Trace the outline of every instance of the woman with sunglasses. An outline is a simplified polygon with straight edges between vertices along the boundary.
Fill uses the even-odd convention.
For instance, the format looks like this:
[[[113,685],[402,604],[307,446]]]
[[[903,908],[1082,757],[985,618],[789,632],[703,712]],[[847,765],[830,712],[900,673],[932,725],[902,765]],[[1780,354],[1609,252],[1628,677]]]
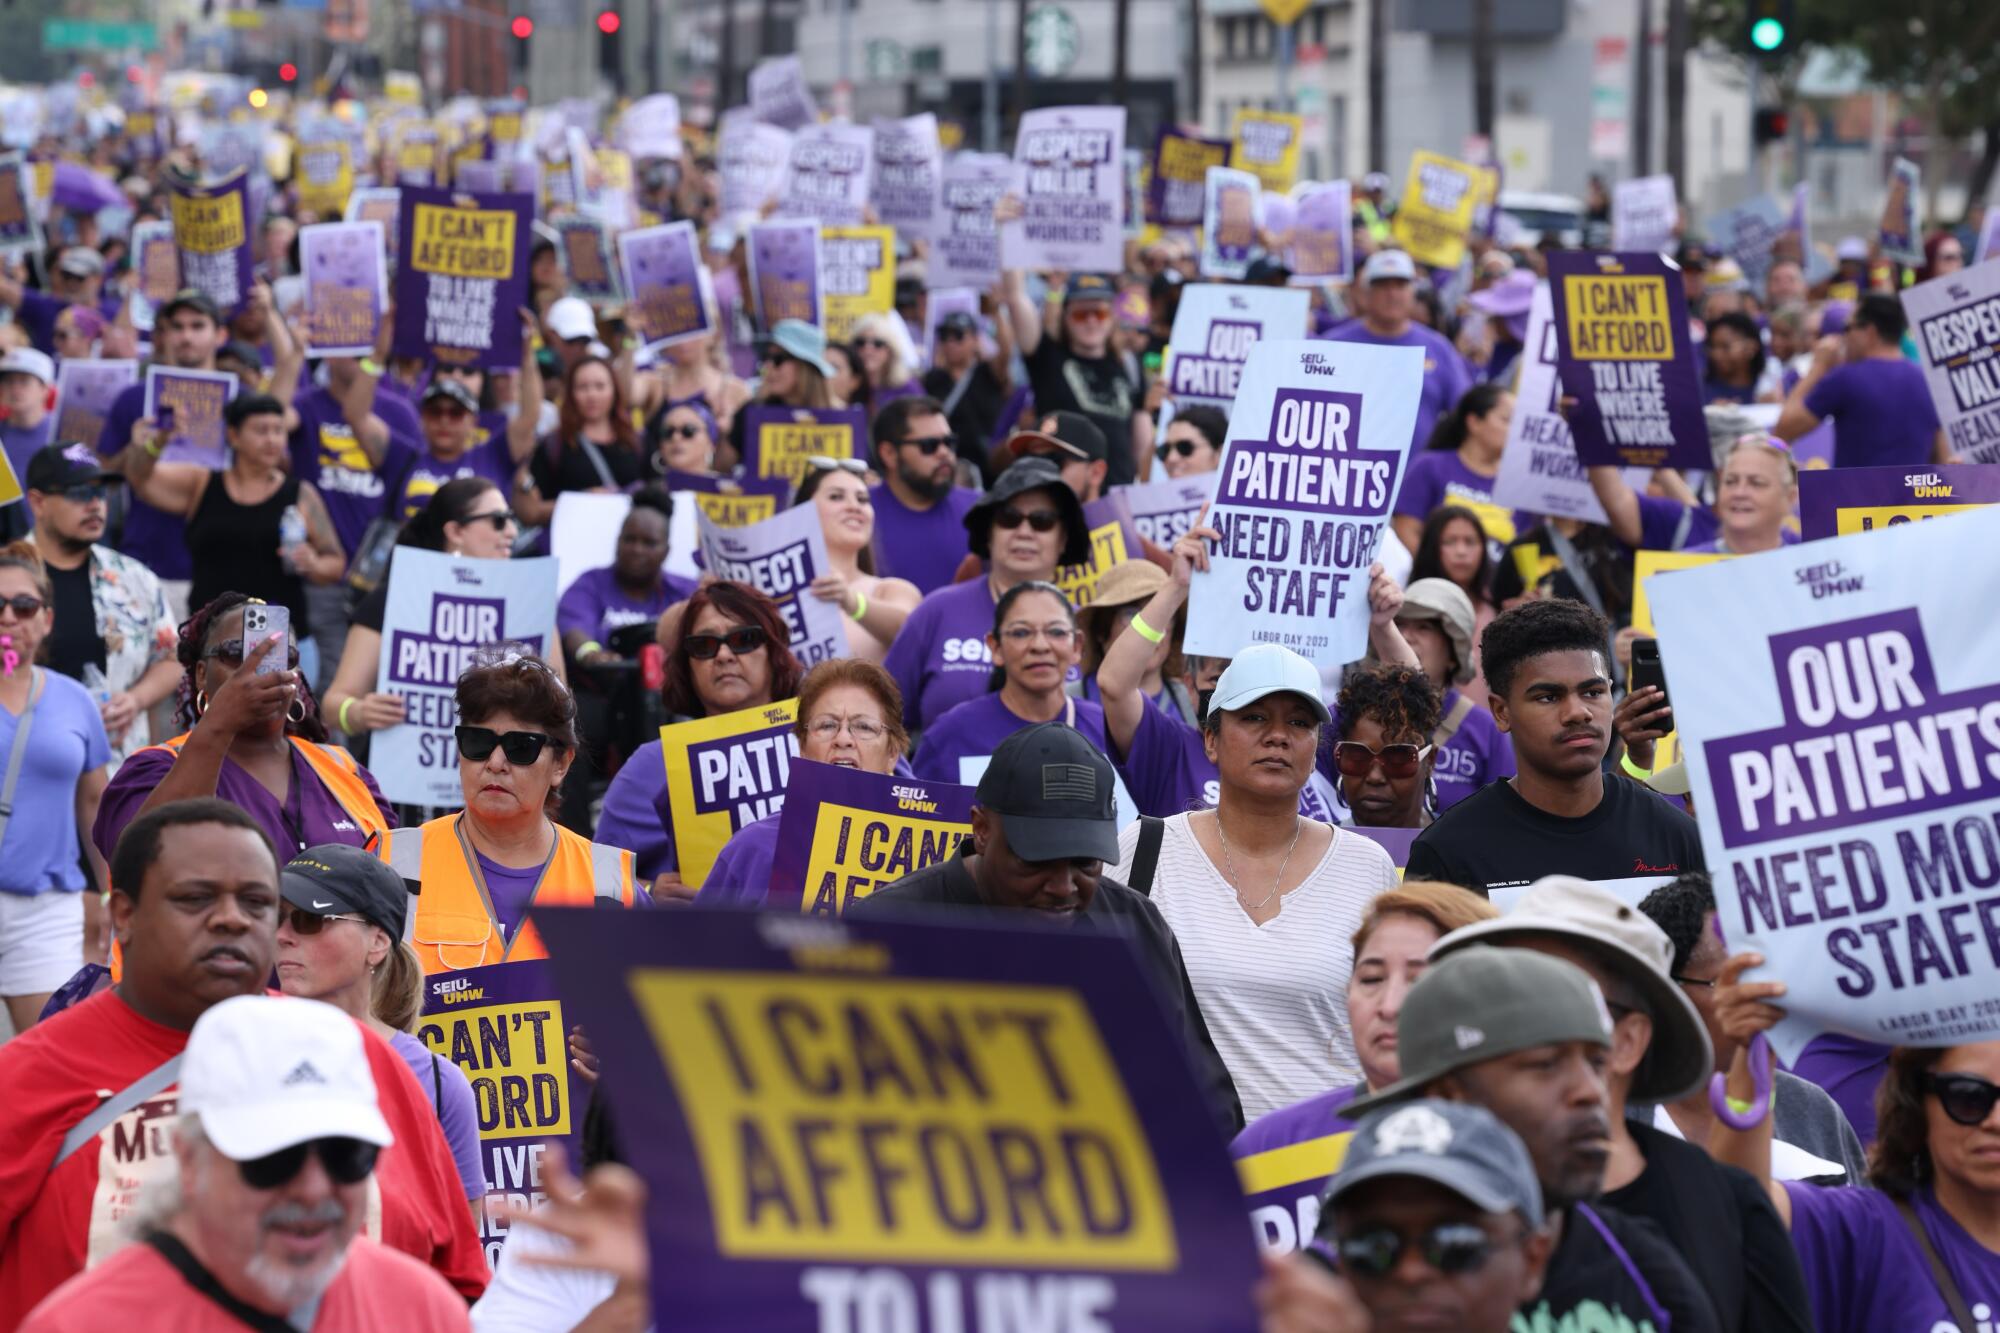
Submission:
[[[664,705],[674,721],[714,716],[794,698],[804,669],[791,650],[783,616],[768,596],[745,584],[718,580],[700,586],[687,602],[661,617],[660,639],[666,650]],[[649,882],[656,901],[692,897],[680,884],[677,855],[666,830],[664,757],[657,738],[639,747],[624,763],[606,791],[596,833],[597,841],[631,849],[636,854],[639,876]]]
[[[871,422],[876,413],[896,398],[921,394],[923,389],[904,354],[905,344],[890,315],[874,312],[855,322],[850,344],[858,381],[857,393],[848,401],[865,409]]]
[[[382,842],[381,857],[419,892],[408,935],[427,975],[548,956],[528,916],[531,907],[634,905],[637,896],[632,853],[584,838],[556,823],[552,816],[578,744],[573,697],[561,680],[538,657],[509,654],[501,660],[467,670],[456,685],[457,739],[464,809],[413,828],[394,831]]]
[[[1476,615],[1464,591],[1447,579],[1431,578],[1412,581],[1402,592],[1402,603],[1393,626],[1438,693],[1441,714],[1437,727],[1430,735],[1436,811],[1442,812],[1495,780],[1513,776],[1516,770],[1512,741],[1497,726],[1482,699],[1474,695],[1470,684],[1478,675],[1474,654]],[[1331,763],[1332,754],[1322,756],[1323,767]],[[1380,660],[1398,660],[1377,651]]]
[[[641,444],[613,364],[598,356],[583,356],[565,372],[557,431],[532,455],[526,480],[515,489],[515,504],[526,524],[546,525],[553,515],[556,499],[565,491],[617,492],[643,481],[646,465]]]
[[[403,522],[414,516],[445,483],[461,477],[481,477],[510,492],[520,465],[528,460],[536,441],[537,414],[533,409],[516,413],[502,431],[493,429],[499,414],[482,415],[478,391],[457,374],[436,373],[425,387],[418,404],[424,449],[410,465],[397,494],[397,502],[390,512]],[[520,383],[529,403],[541,401],[542,381],[532,339],[534,323],[531,311],[520,311],[524,329]]]
[[[163,743],[140,750],[126,760],[104,793],[91,839],[108,859],[126,825],[146,809],[193,797],[217,797],[241,808],[259,824],[284,860],[310,846],[336,842],[373,848],[396,821],[373,778],[346,750],[330,745],[313,698],[298,671],[298,648],[274,635],[246,643],[243,626],[247,595],[230,591],[203,607],[181,626],[178,657],[186,673],[180,687],[177,717],[188,730]],[[286,669],[258,674],[256,667],[273,654],[285,654]]]
[[[798,319],[779,320],[759,350],[761,373],[754,399],[746,405],[819,409],[840,406],[842,400],[829,388],[836,371],[830,362],[824,331]],[[747,456],[747,412],[737,411],[728,426],[729,449],[723,460],[724,466],[733,466]]]
[[[1867,1188],[1832,1187],[1774,1179],[1771,1164],[1772,1116],[1766,1112],[1746,1131],[1719,1120],[1707,1145],[1719,1160],[1744,1168],[1763,1182],[1797,1249],[1818,1326],[1824,1333],[1875,1333],[1889,1329],[1949,1330],[1981,1328],[2000,1288],[2000,1056],[2000,1040],[1941,1046],[1895,1046],[1876,1098],[1877,1136],[1868,1152]],[[1761,954],[1743,953],[1730,958],[1716,978],[1715,1019],[1738,1047],[1728,1075],[1727,1095],[1739,1103],[1763,1103],[1751,1067],[1751,1041],[1783,1018],[1783,981],[1744,982],[1741,974],[1765,961]]]
[[[673,472],[714,475],[720,431],[716,419],[704,403],[694,399],[671,402],[656,415],[648,428],[648,437],[652,444],[651,467],[660,477]]]
[[[848,619],[847,634],[850,656],[879,663],[922,596],[916,586],[905,579],[880,577],[874,573],[875,513],[865,465],[860,460],[813,457],[793,499],[794,508],[811,502],[819,514],[828,554],[829,571],[814,580],[810,590],[821,600],[837,603]]]
[[[1204,404],[1177,410],[1155,452],[1169,480],[1217,470],[1227,433],[1228,418],[1220,409]]]
[[[1379,665],[1349,671],[1344,677],[1336,706],[1336,737],[1333,754],[1341,795],[1351,815],[1349,827],[1421,829],[1431,821],[1429,802],[1433,753],[1431,738],[1439,723],[1440,709],[1437,693],[1422,670],[1400,665]]]

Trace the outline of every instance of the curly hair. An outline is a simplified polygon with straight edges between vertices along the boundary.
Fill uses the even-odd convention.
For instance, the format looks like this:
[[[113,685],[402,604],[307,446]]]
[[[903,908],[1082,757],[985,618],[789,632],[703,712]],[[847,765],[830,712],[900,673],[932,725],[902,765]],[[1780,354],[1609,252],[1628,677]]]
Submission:
[[[1867,1184],[1896,1199],[1909,1199],[1936,1176],[1929,1146],[1925,1080],[1951,1048],[1947,1047],[1899,1047],[1892,1049],[1888,1069],[1876,1092],[1877,1133],[1867,1155]]]
[[[765,630],[770,664],[770,701],[788,700],[796,696],[804,669],[790,648],[788,629],[774,601],[750,585],[718,579],[699,588],[682,606],[678,632],[668,647],[663,690],[664,702],[670,713],[688,717],[706,717],[708,711],[695,689],[690,658],[684,642],[704,611],[712,607],[736,624],[753,624]]]
[[[1414,734],[1422,745],[1437,730],[1441,719],[1441,700],[1435,688],[1421,669],[1395,664],[1383,664],[1349,671],[1344,678],[1336,702],[1340,739],[1350,738],[1355,723],[1365,717],[1374,720],[1388,738]]]
[[[1685,970],[1692,954],[1700,943],[1708,914],[1716,910],[1711,878],[1707,873],[1690,872],[1650,892],[1639,904],[1640,911],[1664,931],[1673,945],[1672,972],[1678,974]]]
[[[195,704],[196,689],[193,678],[208,646],[209,636],[215,625],[226,615],[256,600],[239,592],[230,591],[218,595],[179,626],[176,657],[184,672],[177,689],[176,721],[183,731],[191,730],[200,717]],[[317,700],[302,677],[298,683],[299,699],[303,707],[303,717],[297,721],[286,718],[285,734],[316,743],[326,743],[328,735],[320,716]]]
[[[1491,691],[1504,697],[1509,692],[1519,666],[1528,659],[1557,652],[1582,651],[1605,655],[1611,630],[1605,618],[1581,602],[1560,598],[1529,601],[1502,613],[1488,624],[1480,640],[1482,670]]]

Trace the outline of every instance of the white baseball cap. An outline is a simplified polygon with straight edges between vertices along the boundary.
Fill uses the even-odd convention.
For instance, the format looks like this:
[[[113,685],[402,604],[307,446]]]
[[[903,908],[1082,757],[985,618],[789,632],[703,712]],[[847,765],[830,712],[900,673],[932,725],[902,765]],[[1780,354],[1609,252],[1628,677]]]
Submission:
[[[1376,282],[1390,280],[1414,281],[1416,277],[1415,263],[1407,252],[1392,249],[1377,250],[1366,260],[1361,273],[1362,285],[1370,285]]]
[[[53,384],[55,377],[54,361],[46,354],[33,348],[16,348],[0,357],[0,375],[15,373],[32,376],[45,385]]]
[[[1212,710],[1234,711],[1273,693],[1296,693],[1311,705],[1319,722],[1325,724],[1332,718],[1320,692],[1321,682],[1319,672],[1310,661],[1292,650],[1277,644],[1259,644],[1245,649],[1234,657],[1217,682],[1209,705]]]
[[[179,1109],[196,1115],[209,1142],[232,1161],[251,1161],[315,1139],[345,1136],[386,1148],[395,1139],[379,1108],[376,1087],[358,1023],[346,1013],[322,1002],[300,998],[257,995],[229,998],[204,1012],[190,1032],[180,1068]]]
[[[557,338],[566,341],[583,337],[595,338],[597,333],[596,318],[587,302],[578,297],[564,297],[551,304],[545,317],[548,328]]]

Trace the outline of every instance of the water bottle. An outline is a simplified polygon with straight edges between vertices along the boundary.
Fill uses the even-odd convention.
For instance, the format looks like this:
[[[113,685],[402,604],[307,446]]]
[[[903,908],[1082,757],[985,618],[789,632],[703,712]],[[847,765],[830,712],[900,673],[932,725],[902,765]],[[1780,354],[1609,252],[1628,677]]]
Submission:
[[[295,504],[287,507],[281,515],[279,526],[280,550],[286,569],[296,571],[288,552],[305,541],[308,535],[308,525],[300,508]]]

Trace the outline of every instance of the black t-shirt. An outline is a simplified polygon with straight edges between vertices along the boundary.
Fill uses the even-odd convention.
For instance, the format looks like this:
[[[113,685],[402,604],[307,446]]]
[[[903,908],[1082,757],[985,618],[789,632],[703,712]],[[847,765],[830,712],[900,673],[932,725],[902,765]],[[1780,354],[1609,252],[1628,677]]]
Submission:
[[[530,465],[530,479],[535,490],[543,499],[552,501],[564,491],[587,491],[602,487],[604,482],[588,453],[579,443],[566,441],[552,460],[546,441],[535,449]],[[645,463],[638,449],[625,447],[614,443],[594,446],[610,472],[615,488],[624,489],[644,480]]]
[[[1025,358],[1037,413],[1072,410],[1087,415],[1105,435],[1109,449],[1106,488],[1131,483],[1137,478],[1131,445],[1131,420],[1141,401],[1140,389],[1127,374],[1122,360],[1113,352],[1091,360],[1073,355],[1056,339],[1044,335],[1033,354]]]
[[[1656,1305],[1669,1319],[1672,1333],[1721,1333],[1714,1307],[1690,1270],[1652,1223],[1597,1203],[1568,1210],[1560,1242],[1551,1259],[1540,1294],[1521,1308],[1515,1328],[1668,1331],[1653,1312]],[[1612,1234],[1616,1250],[1592,1221],[1593,1216]]]
[[[986,362],[974,363],[965,391],[947,416],[955,436],[958,456],[973,464],[989,482],[997,475],[991,464],[988,447],[996,431],[1007,396],[1005,388]],[[921,378],[925,392],[942,404],[948,402],[957,381],[950,371],[934,366]]]
[[[1547,875],[1560,874],[1601,881],[1660,875],[1667,876],[1706,869],[1694,820],[1645,787],[1616,774],[1606,774],[1602,801],[1590,814],[1574,818],[1552,815],[1531,805],[1505,780],[1492,783],[1452,806],[1420,833],[1411,848],[1406,869],[1407,878],[1443,880],[1483,894],[1495,888],[1528,884]]]
[[[81,681],[85,665],[95,664],[101,671],[106,665],[105,646],[97,628],[91,590],[90,561],[86,561],[74,569],[65,570],[49,564],[47,571],[53,587],[54,601],[54,625],[46,644],[46,663],[52,670]]]
[[[1813,1333],[1810,1298],[1787,1230],[1764,1191],[1748,1173],[1715,1162],[1705,1151],[1640,1122],[1626,1124],[1648,1165],[1633,1183],[1604,1195],[1604,1202],[1618,1211],[1653,1222],[1681,1256],[1712,1301],[1723,1333]]]

